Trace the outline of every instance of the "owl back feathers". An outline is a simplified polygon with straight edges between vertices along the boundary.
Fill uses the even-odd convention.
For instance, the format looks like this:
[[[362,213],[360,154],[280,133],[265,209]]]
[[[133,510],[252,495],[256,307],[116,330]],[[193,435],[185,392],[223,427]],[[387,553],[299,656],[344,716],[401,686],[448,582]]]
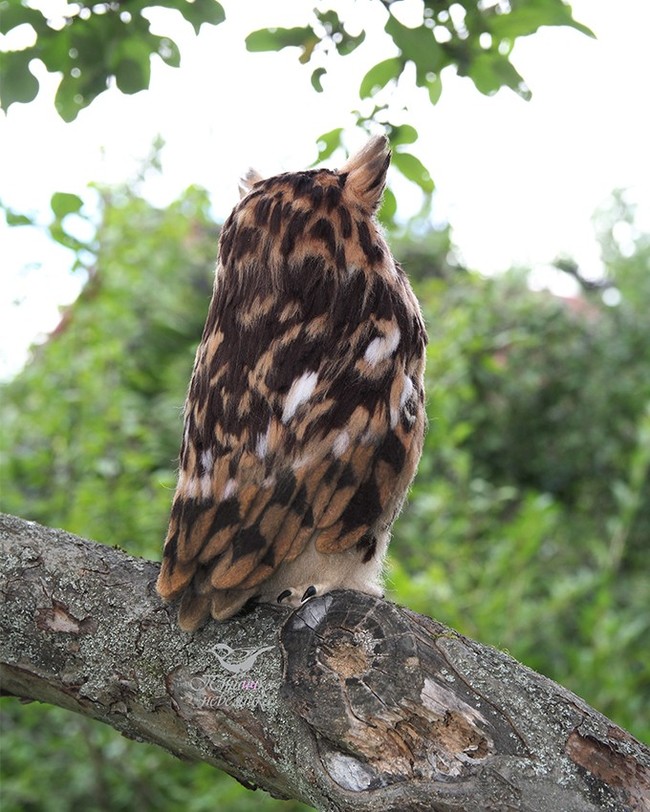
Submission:
[[[320,591],[345,586],[376,592],[389,531],[419,461],[424,430],[423,376],[426,335],[415,296],[379,232],[372,216],[380,201],[389,161],[386,139],[374,138],[338,171],[321,170],[287,173],[265,180],[249,173],[244,187],[248,191],[223,225],[214,292],[188,392],[178,480],[157,588],[166,601],[182,596],[179,621],[184,629],[195,629],[209,614],[220,620],[233,614],[250,598],[269,600],[302,590],[305,578]]]

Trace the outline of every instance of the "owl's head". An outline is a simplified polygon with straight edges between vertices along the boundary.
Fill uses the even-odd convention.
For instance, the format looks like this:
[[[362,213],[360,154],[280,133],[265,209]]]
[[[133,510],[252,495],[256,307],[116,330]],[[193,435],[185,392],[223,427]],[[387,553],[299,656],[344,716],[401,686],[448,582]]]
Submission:
[[[354,155],[338,170],[321,169],[282,174],[265,180],[256,170],[250,169],[239,181],[240,198],[244,198],[260,184],[265,184],[267,189],[293,178],[296,185],[307,186],[311,183],[317,186],[331,186],[333,176],[345,191],[345,197],[371,212],[378,208],[385,185],[386,175],[390,160],[390,151],[387,138],[383,134],[371,138],[361,150]]]
[[[380,203],[390,159],[389,141],[383,136],[375,136],[338,170],[316,169],[284,173],[265,179],[252,170],[242,179],[240,187],[242,198],[224,225],[220,245],[220,263],[223,269],[245,274],[254,271],[282,272],[289,266],[330,268],[341,274],[352,268],[378,268],[383,264],[392,265],[386,244],[378,232],[374,215]]]

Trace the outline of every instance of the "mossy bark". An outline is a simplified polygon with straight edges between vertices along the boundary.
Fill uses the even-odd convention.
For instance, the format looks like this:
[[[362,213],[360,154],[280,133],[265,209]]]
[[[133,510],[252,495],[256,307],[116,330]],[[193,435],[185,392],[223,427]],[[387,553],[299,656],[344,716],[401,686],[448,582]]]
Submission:
[[[308,601],[296,612],[264,605],[223,624],[210,623],[190,636],[177,629],[174,607],[164,606],[153,589],[159,566],[96,543],[9,516],[0,516],[2,617],[1,672],[3,693],[59,705],[109,724],[130,738],[156,743],[181,758],[204,761],[228,772],[249,787],[260,787],[280,798],[296,798],[323,810],[379,810],[437,812],[499,810],[590,812],[597,810],[650,810],[650,751],[569,691],[519,664],[508,655],[468,639],[434,621],[382,600],[351,592],[338,592]]]

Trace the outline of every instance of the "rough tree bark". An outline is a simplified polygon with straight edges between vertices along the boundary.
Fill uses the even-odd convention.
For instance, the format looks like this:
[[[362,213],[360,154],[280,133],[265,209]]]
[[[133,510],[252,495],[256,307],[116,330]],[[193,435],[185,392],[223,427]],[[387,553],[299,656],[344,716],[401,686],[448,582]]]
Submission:
[[[121,551],[0,514],[2,619],[1,677],[4,693],[59,705],[107,723],[129,737],[155,743],[182,758],[205,761],[233,775],[248,787],[260,786],[278,798],[297,798],[322,810],[442,811],[525,810],[537,812],[586,812],[596,810],[650,810],[650,751],[566,689],[522,666],[506,654],[470,640],[432,620],[382,600],[351,592],[339,592],[310,600],[296,611],[264,606],[224,624],[211,623],[190,637],[176,629],[173,608],[162,605],[153,588],[159,565],[129,557]]]

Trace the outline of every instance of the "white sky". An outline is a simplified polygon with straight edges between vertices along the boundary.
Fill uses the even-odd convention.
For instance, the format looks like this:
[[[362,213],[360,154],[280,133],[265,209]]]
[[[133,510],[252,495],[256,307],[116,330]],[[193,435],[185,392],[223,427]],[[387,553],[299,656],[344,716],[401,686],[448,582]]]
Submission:
[[[444,72],[442,99],[434,108],[420,92],[399,99],[409,107],[403,119],[421,132],[413,150],[431,170],[437,185],[435,219],[449,221],[465,262],[483,272],[494,272],[518,263],[542,268],[560,254],[571,254],[588,274],[600,268],[590,217],[616,187],[629,188],[640,205],[640,226],[650,230],[650,47],[650,2],[645,0],[573,0],[574,17],[595,30],[597,41],[570,29],[548,28],[518,43],[512,60],[534,93],[528,104],[505,89],[491,99],[480,95],[469,81]],[[217,217],[225,217],[237,198],[237,179],[250,164],[267,174],[304,167],[314,161],[316,137],[335,127],[353,125],[348,111],[359,106],[357,91],[365,67],[388,56],[380,23],[355,55],[339,60],[324,81],[325,93],[316,95],[308,82],[312,66],[299,66],[295,48],[276,54],[249,54],[242,43],[249,31],[269,25],[296,25],[306,22],[310,5],[252,0],[225,3],[228,22],[215,28],[204,26],[198,39],[176,12],[160,11],[156,31],[173,36],[181,50],[182,68],[173,70],[154,59],[150,91],[127,97],[114,90],[103,94],[70,125],[56,116],[52,102],[56,83],[41,69],[42,90],[35,103],[11,106],[8,115],[0,114],[0,199],[13,208],[48,220],[49,200],[54,191],[74,192],[86,198],[89,181],[118,182],[134,175],[158,133],[166,140],[162,176],[149,182],[144,191],[154,203],[165,204],[193,182],[209,189]],[[0,378],[10,376],[24,361],[29,343],[57,325],[59,306],[74,299],[80,281],[69,274],[70,254],[31,229],[0,227]],[[349,8],[363,24],[377,0],[359,0]],[[361,144],[364,136],[352,133],[350,147]],[[403,190],[408,210],[411,192]],[[63,0],[41,0],[52,6]]]

